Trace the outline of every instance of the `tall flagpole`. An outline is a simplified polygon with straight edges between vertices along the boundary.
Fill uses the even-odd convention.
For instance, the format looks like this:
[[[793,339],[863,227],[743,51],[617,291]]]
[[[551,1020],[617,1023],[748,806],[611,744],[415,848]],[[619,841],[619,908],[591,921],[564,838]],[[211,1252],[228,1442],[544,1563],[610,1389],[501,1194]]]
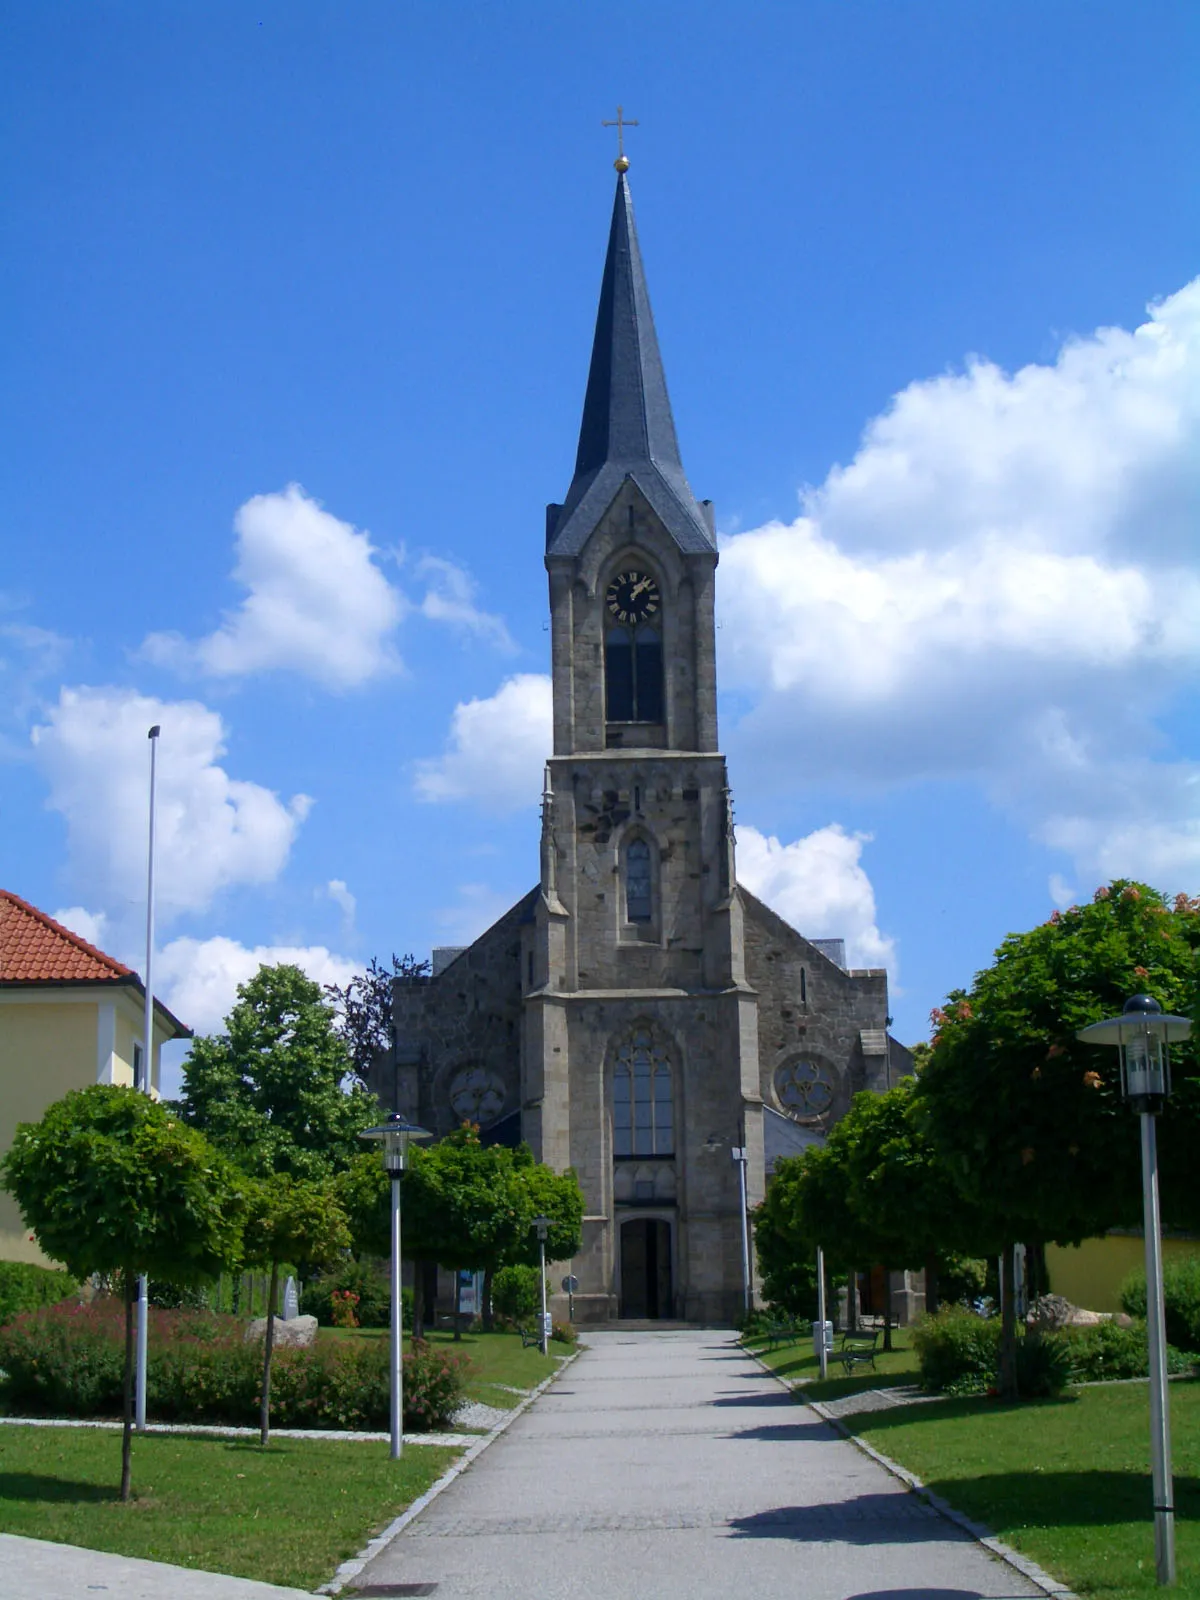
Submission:
[[[154,920],[154,841],[156,754],[160,725],[149,728],[150,758],[148,856],[144,1027],[140,1072],[135,1079],[135,1087],[150,1095],[153,1083],[154,1021],[153,980]],[[138,1432],[145,1432],[148,1328],[148,1282],[146,1274],[141,1274],[138,1286],[135,1407],[135,1422]]]

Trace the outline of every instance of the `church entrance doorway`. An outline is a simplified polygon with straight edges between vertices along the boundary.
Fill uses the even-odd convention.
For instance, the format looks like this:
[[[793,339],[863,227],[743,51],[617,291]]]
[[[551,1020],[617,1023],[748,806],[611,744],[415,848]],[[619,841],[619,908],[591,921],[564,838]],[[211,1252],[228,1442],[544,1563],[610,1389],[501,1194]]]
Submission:
[[[672,1315],[671,1227],[666,1220],[643,1217],[624,1222],[620,1231],[621,1263],[621,1317],[627,1319],[669,1319]]]

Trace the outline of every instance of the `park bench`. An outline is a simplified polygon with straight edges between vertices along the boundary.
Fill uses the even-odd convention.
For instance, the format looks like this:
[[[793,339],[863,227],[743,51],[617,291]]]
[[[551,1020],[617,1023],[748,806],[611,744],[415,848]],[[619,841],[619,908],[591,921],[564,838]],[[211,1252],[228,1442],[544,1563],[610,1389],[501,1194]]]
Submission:
[[[541,1336],[536,1329],[524,1326],[518,1328],[520,1334],[523,1348],[537,1346],[540,1350]]]
[[[768,1349],[773,1351],[778,1345],[792,1343],[800,1336],[801,1330],[795,1318],[780,1318],[769,1322],[764,1330]]]
[[[838,1357],[844,1366],[847,1374],[851,1374],[855,1367],[868,1365],[874,1370],[878,1338],[878,1331],[872,1333],[844,1334],[842,1338]]]

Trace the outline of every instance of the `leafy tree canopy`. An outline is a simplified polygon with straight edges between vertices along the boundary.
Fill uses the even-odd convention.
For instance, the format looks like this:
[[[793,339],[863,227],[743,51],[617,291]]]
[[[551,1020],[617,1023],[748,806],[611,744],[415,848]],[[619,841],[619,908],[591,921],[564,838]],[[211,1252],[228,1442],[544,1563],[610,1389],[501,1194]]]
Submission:
[[[39,1124],[20,1124],[0,1173],[46,1254],[65,1263],[74,1276],[144,1273],[176,1284],[212,1277],[238,1257],[242,1242],[243,1180],[199,1132],[185,1126],[162,1105],[132,1088],[95,1085],[71,1092],[48,1108]]]
[[[1126,997],[1149,992],[1166,1010],[1197,1017],[1197,953],[1200,948],[1200,903],[1180,895],[1171,905],[1146,885],[1120,880],[1097,891],[1092,904],[1054,913],[1046,924],[1004,940],[991,967],[977,975],[970,992],[956,991],[934,1014],[934,1048],[918,1079],[916,1112],[962,1195],[985,1214],[994,1233],[1005,1239],[1070,1244],[1141,1217],[1137,1122],[1120,1099],[1117,1051],[1080,1043],[1075,1032],[1089,1023],[1120,1012]],[[1183,1151],[1194,1139],[1200,1100],[1196,1039],[1174,1053],[1178,1092],[1162,1121],[1167,1160],[1162,1188],[1167,1220],[1195,1218],[1200,1207],[1200,1173]]]
[[[331,1185],[293,1179],[288,1174],[276,1174],[267,1179],[250,1184],[247,1196],[242,1255],[245,1263],[268,1268],[285,1262],[308,1266],[326,1266],[350,1247],[351,1240],[346,1215]]]
[[[348,1166],[362,1151],[357,1134],[380,1115],[375,1098],[352,1080],[350,1052],[319,986],[294,965],[262,966],[254,978],[239,986],[237,1002],[227,1019],[225,1033],[197,1039],[184,1065],[184,1086],[179,1105],[182,1116],[255,1176],[280,1172],[316,1181]]]

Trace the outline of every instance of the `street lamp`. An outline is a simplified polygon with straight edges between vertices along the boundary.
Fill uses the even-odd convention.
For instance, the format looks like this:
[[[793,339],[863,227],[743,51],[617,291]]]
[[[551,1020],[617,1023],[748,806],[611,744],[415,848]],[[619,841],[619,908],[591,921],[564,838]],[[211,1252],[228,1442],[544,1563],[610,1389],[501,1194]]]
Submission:
[[[385,1122],[362,1131],[359,1137],[380,1142],[383,1165],[391,1180],[391,1285],[390,1364],[391,1368],[390,1409],[391,1459],[400,1459],[402,1447],[402,1357],[401,1228],[400,1180],[404,1170],[410,1142],[431,1138],[429,1131],[407,1122],[399,1112],[391,1114]]]
[[[1166,1347],[1155,1119],[1170,1094],[1169,1043],[1188,1039],[1192,1026],[1188,1019],[1163,1013],[1157,1001],[1141,993],[1126,1001],[1122,1014],[1078,1030],[1077,1037],[1082,1041],[1117,1047],[1120,1051],[1121,1094],[1140,1117],[1150,1375],[1150,1407],[1153,1503],[1157,1580],[1160,1585],[1173,1584],[1176,1575],[1169,1414],[1166,1383]]]
[[[747,1151],[745,1146],[733,1146],[731,1150],[731,1156],[739,1171],[741,1245],[744,1313],[748,1316],[752,1309],[752,1293],[747,1186]]]
[[[541,1318],[539,1348],[544,1357],[548,1354],[547,1309],[546,1288],[546,1262],[545,1258],[546,1244],[552,1220],[544,1215],[538,1215],[531,1224],[536,1229],[539,1245],[539,1266],[541,1305]]]

